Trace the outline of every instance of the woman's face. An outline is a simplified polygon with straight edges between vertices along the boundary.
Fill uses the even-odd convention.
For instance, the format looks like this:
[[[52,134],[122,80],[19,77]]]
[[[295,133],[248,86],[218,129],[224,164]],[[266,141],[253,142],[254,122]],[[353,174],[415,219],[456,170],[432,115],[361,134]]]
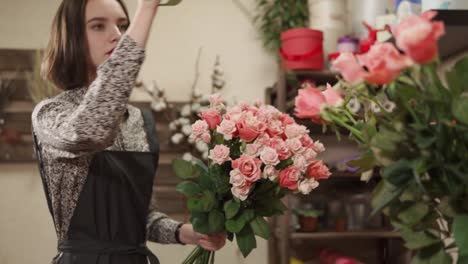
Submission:
[[[124,11],[119,3],[115,0],[88,0],[85,12],[85,30],[86,38],[89,54],[89,62],[96,68],[110,56],[122,35],[128,27],[129,23]]]

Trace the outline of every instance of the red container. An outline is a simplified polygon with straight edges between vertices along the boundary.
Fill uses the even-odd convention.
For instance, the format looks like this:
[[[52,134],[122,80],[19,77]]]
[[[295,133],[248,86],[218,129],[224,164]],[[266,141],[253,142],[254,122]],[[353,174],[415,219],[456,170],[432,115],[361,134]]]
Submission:
[[[315,30],[308,28],[297,28],[285,31],[281,33],[282,46],[280,50],[280,53],[283,59],[284,68],[293,70],[298,69],[322,70],[324,66],[323,47],[323,31]]]

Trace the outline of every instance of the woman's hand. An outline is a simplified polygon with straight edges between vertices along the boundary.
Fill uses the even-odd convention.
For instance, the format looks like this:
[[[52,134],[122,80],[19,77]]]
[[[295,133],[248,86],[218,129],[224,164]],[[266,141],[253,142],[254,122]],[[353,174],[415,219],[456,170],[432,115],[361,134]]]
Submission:
[[[209,235],[199,233],[193,230],[193,226],[190,224],[185,224],[180,227],[179,233],[179,237],[180,241],[186,244],[193,244],[198,245],[207,250],[212,251],[216,251],[220,249],[225,245],[227,236],[226,232],[209,234]]]

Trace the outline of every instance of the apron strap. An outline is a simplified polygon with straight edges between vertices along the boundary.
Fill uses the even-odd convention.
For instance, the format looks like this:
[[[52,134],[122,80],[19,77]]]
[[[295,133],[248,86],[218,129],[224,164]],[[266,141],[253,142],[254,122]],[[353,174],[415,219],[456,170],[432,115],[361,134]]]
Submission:
[[[129,245],[108,241],[86,240],[65,240],[59,242],[58,249],[59,252],[81,254],[118,254],[123,255],[138,254],[145,255],[148,259],[151,264],[160,264],[158,259],[148,248],[145,243],[138,245]]]
[[[40,144],[39,144],[35,133],[33,128],[32,127],[32,132],[33,144],[34,142],[33,148],[35,152],[38,163],[39,170],[43,186],[43,187],[47,202],[49,211],[52,217],[55,226],[56,226],[54,214],[53,213],[52,204],[49,191],[46,175],[43,162],[41,148]]]

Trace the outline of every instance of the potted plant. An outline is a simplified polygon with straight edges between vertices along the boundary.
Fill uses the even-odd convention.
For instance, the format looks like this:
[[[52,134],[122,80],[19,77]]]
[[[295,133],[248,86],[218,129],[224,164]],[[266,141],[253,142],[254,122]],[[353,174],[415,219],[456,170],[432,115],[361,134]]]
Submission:
[[[318,219],[323,213],[322,211],[314,209],[294,209],[293,211],[298,217],[299,222],[300,226],[300,230],[306,232],[313,232],[317,230],[318,226]]]

